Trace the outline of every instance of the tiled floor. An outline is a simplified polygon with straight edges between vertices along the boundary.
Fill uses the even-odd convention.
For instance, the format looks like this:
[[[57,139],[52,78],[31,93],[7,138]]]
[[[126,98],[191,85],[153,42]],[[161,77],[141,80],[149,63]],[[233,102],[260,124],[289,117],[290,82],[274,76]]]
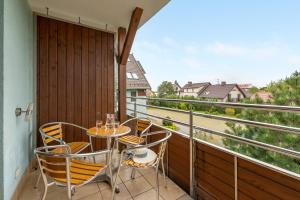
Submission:
[[[155,180],[155,171],[152,169],[148,169],[140,170],[136,172],[136,178],[132,180],[130,177],[131,173],[131,169],[123,167],[121,170],[119,177],[117,181],[120,191],[120,193],[116,195],[116,200],[152,200],[156,199]],[[99,183],[92,183],[77,189],[73,198],[75,200],[110,200],[111,196],[111,189],[109,185],[103,181]],[[178,186],[174,182],[167,178],[167,187],[165,187],[163,177],[160,173],[159,179],[160,187],[160,199],[165,200],[190,200],[191,198]],[[38,172],[33,172],[31,176],[27,182],[26,187],[23,189],[20,200],[37,200],[41,198],[44,188],[41,180],[38,189],[34,189],[34,185],[36,181]],[[56,186],[52,186],[48,188],[48,192],[46,198],[48,200],[62,200],[67,199],[67,193],[65,188],[60,187]]]

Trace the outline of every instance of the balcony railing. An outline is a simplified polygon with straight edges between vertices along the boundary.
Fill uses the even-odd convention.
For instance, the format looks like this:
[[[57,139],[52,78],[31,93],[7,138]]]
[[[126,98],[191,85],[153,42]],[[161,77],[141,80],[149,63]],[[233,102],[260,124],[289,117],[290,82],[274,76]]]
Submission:
[[[195,137],[194,131],[198,130],[202,133],[208,133],[241,143],[257,147],[269,151],[278,153],[300,161],[300,152],[293,150],[234,135],[219,131],[214,130],[194,124],[193,120],[194,116],[198,116],[206,118],[230,122],[282,132],[300,135],[300,128],[262,122],[241,119],[224,116],[194,112],[192,108],[195,104],[243,109],[249,109],[275,112],[300,113],[300,107],[257,104],[214,102],[191,100],[154,98],[127,97],[131,99],[133,98],[137,101],[126,103],[132,107],[126,109],[135,115],[140,114],[146,116],[163,120],[168,120],[176,124],[188,127],[189,135],[174,131],[174,139],[169,142],[169,150],[166,161],[167,169],[170,172],[169,177],[173,179],[178,185],[189,191],[191,196],[196,198],[200,196],[204,199],[296,199],[300,199],[300,174],[263,162],[205,141]],[[139,111],[138,107],[151,108],[185,114],[189,116],[189,123],[150,114],[146,112]],[[190,110],[183,110],[146,104],[149,100],[180,103],[186,103],[190,105]],[[160,129],[165,128],[157,124],[154,129]],[[138,100],[143,101],[143,103],[138,103]],[[177,156],[174,157],[172,153]]]

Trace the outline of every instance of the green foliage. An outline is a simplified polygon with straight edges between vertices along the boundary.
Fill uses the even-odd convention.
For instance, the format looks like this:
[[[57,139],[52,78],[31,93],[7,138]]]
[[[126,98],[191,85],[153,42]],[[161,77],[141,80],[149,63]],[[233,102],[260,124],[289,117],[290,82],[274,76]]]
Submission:
[[[172,121],[169,120],[172,119],[168,116],[164,118],[167,118],[165,119],[163,119],[162,123],[164,127],[165,126],[172,126],[173,125]]]
[[[166,119],[163,120],[162,123],[164,127],[174,130],[177,130],[177,128],[175,124],[171,121],[169,120],[172,119],[168,116],[167,115]]]
[[[300,136],[295,134],[291,134],[284,132],[274,131],[262,128],[259,128],[251,126],[243,126],[232,123],[227,123],[228,128],[227,133],[254,140],[278,146],[296,151],[300,151]],[[295,172],[300,174],[300,160],[295,159],[293,158],[252,146],[236,142],[228,139],[224,139],[223,143],[230,149],[266,162]],[[300,106],[300,77],[298,72],[283,80],[272,83],[265,89],[273,94],[273,102],[267,102],[279,105],[289,105]],[[250,120],[297,127],[300,127],[300,115],[295,113],[279,112],[256,111],[247,109],[242,111],[238,116],[240,118]],[[245,103],[257,103],[262,104],[263,102],[261,99],[257,98],[253,100],[246,100]]]
[[[251,87],[249,90],[250,93],[253,94],[254,94],[260,90],[256,87]]]
[[[225,110],[225,114],[230,115],[235,115],[235,109],[231,108],[226,108]]]
[[[176,95],[176,91],[175,91],[172,83],[168,81],[164,81],[159,85],[158,90],[158,96],[161,98],[171,95]]]

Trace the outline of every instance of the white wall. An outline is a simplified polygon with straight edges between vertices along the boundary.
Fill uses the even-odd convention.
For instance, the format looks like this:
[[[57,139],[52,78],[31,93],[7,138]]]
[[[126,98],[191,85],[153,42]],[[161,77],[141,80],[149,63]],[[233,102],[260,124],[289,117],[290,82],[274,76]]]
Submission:
[[[140,112],[147,113],[147,108],[143,106],[137,106],[137,111]],[[136,103],[139,104],[146,105],[146,102],[148,102],[144,99],[136,99]],[[129,109],[134,110],[134,105],[132,104],[127,104],[127,109]],[[127,90],[126,95],[127,97],[131,97],[131,91],[133,90]],[[141,117],[143,118],[148,116],[141,114],[140,114],[138,112],[137,117]],[[127,114],[133,114],[133,111],[129,111],[127,110]],[[131,99],[127,98],[127,102],[128,102],[135,103],[131,101]],[[147,97],[145,96],[137,96],[140,97]]]

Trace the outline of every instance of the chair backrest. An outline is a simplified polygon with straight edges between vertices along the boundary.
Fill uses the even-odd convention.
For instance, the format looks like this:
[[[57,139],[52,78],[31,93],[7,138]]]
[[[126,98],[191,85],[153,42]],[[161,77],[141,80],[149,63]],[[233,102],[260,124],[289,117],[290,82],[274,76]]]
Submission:
[[[152,124],[150,120],[143,118],[137,118],[136,126],[136,130],[138,134],[140,134],[147,129],[149,129]]]
[[[172,132],[165,130],[163,131],[159,131],[151,132],[146,134],[148,137],[152,135],[158,135],[164,134],[164,136],[160,139],[150,143],[144,145],[140,145],[136,147],[130,149],[130,152],[132,149],[147,148],[158,147],[157,157],[155,162],[152,163],[157,164],[163,157],[166,149],[167,143],[171,136],[172,136]]]
[[[68,164],[67,162],[70,162],[66,159],[68,159],[67,154],[68,156],[69,151],[66,146],[62,145],[58,145],[56,146],[48,146],[40,147],[35,150],[35,153],[37,157],[38,163],[39,165],[44,179],[46,179],[46,175],[51,178],[54,179],[58,178],[62,178],[67,180],[67,173],[69,173],[67,168]],[[54,153],[50,151],[59,147],[60,149],[64,149],[65,150],[60,152],[62,153]]]
[[[42,125],[39,130],[42,136],[43,142],[45,147],[46,146],[50,144],[63,144],[63,138],[62,127],[62,123],[56,122],[54,123],[50,123]]]

